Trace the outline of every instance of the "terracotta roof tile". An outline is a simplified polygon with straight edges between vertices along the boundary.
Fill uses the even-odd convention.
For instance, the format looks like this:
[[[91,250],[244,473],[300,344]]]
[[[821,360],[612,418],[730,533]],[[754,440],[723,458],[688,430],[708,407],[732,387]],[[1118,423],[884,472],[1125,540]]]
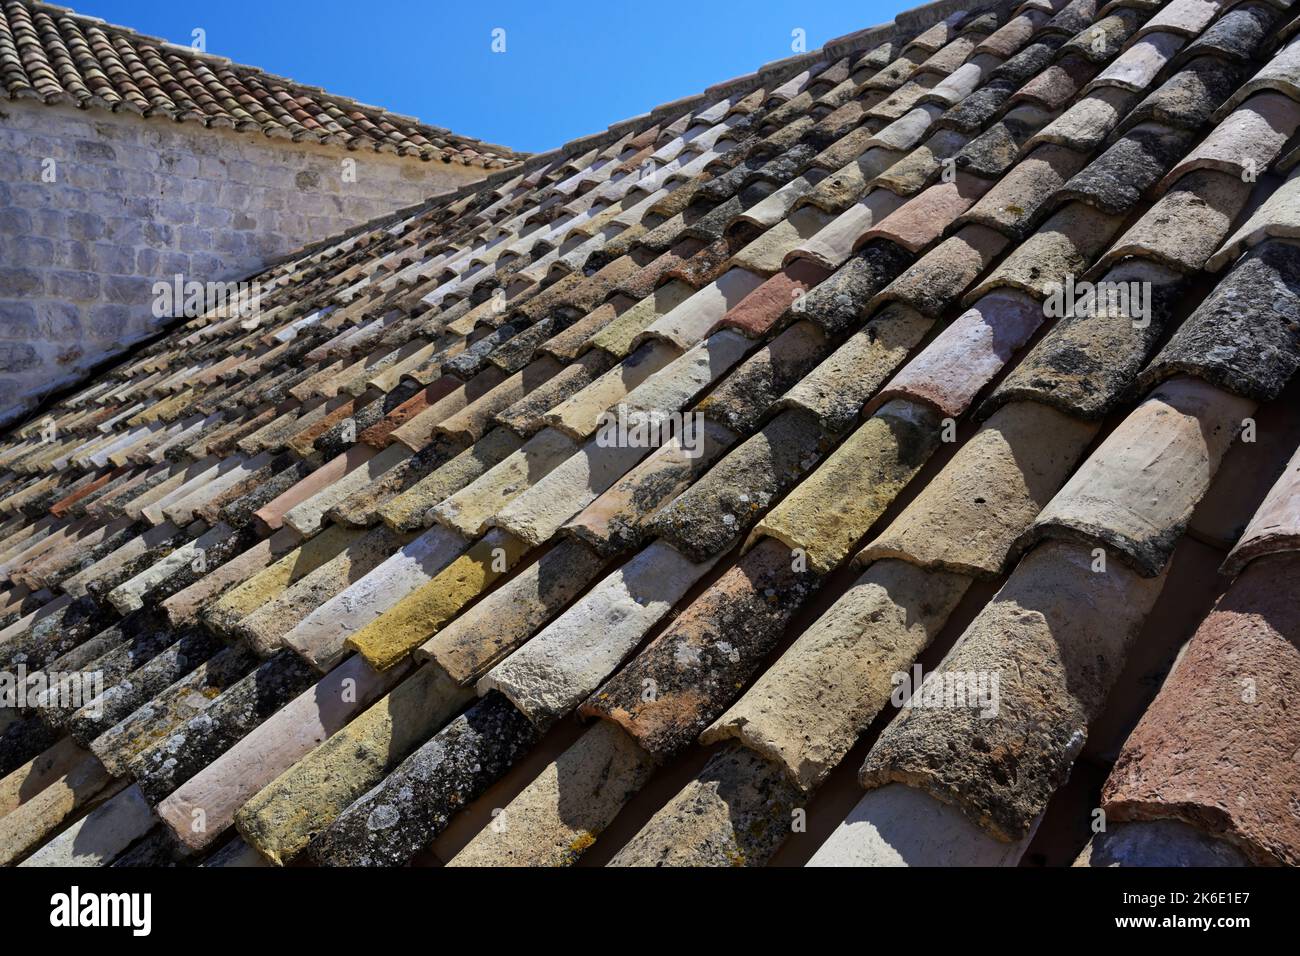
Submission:
[[[1142,375],[1144,386],[1187,371],[1236,393],[1263,401],[1275,399],[1300,362],[1300,249],[1288,243],[1272,242],[1259,246],[1239,262],[1174,335]],[[1252,302],[1251,319],[1243,323],[1240,302]]]
[[[5,62],[0,77],[9,98],[27,97],[85,107],[122,109],[215,127],[262,133],[269,136],[371,149],[494,169],[516,165],[523,156],[509,150],[452,134],[405,117],[276,77],[263,72],[80,15],[64,8],[23,0],[9,0],[0,11],[0,57]]]
[[[1143,575],[1152,576],[1163,571],[1196,503],[1206,491],[1227,448],[1256,406],[1249,400],[1225,393],[1197,379],[1177,378],[1160,387],[1115,430],[1044,509],[1019,544],[1053,537],[1108,545]],[[1157,497],[1140,491],[1157,481],[1163,492]],[[1168,478],[1155,475],[1169,468]]]
[[[863,766],[861,778],[867,788],[903,781],[960,808],[966,816],[1000,839],[1013,842],[1029,833],[1054,789],[1060,785],[1122,664],[1129,643],[1160,592],[1164,578],[1143,578],[1126,569],[1095,575],[1089,551],[1076,544],[1055,543],[1032,551],[970,626],[944,661],[942,670],[1000,673],[999,720],[982,720],[979,708],[908,708],[884,731]],[[988,747],[952,749],[951,742],[979,736]],[[1081,601],[1097,611],[1082,616],[1075,612]]]
[[[1300,836],[1283,794],[1294,791],[1292,754],[1297,732],[1293,715],[1278,703],[1297,679],[1298,651],[1294,604],[1280,597],[1293,590],[1300,565],[1291,554],[1257,559],[1239,577],[1192,637],[1157,697],[1125,745],[1103,791],[1103,810],[1117,820],[1183,820],[1206,834],[1224,839],[1256,863],[1297,865]],[[1240,692],[1245,679],[1262,689],[1258,695]]]

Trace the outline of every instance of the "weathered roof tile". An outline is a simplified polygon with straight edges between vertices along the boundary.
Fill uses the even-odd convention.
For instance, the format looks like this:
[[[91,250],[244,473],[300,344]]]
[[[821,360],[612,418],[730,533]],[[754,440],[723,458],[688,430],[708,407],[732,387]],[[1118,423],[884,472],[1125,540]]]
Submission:
[[[1296,168],[1283,185],[1277,188],[1251,216],[1208,261],[1207,268],[1216,272],[1237,257],[1241,252],[1272,239],[1300,239],[1300,168]]]
[[[1293,756],[1299,732],[1293,710],[1285,705],[1288,693],[1300,679],[1300,653],[1295,604],[1289,597],[1300,583],[1300,563],[1294,555],[1261,558],[1249,566],[1196,631],[1158,695],[1127,741],[1103,790],[1102,805],[1108,817],[1117,820],[1181,820],[1210,835],[1226,838],[1256,864],[1297,864],[1300,860],[1300,831],[1286,801],[1298,784]],[[1258,694],[1242,692],[1244,683],[1261,688]]]
[[[971,208],[958,219],[956,223],[976,223],[999,231],[1011,238],[1018,238],[1024,235],[1038,219],[1047,202],[1072,176],[1083,168],[1087,161],[1086,154],[1069,148],[1044,143],[1032,150]]]
[[[926,348],[887,383],[867,406],[869,410],[897,397],[933,407],[941,416],[955,418],[963,414],[979,391],[1008,363],[1016,351],[1024,345],[1044,320],[1044,306],[1018,291],[995,291],[983,297],[935,337]]]
[[[819,572],[829,572],[844,560],[855,545],[936,450],[941,442],[941,421],[931,409],[898,400],[882,407],[837,447],[815,471],[776,506],[755,527],[750,540],[772,537],[799,551],[808,564]]]
[[[750,551],[674,620],[672,625],[582,705],[581,714],[611,720],[633,737],[645,752],[661,762],[686,749],[698,734],[734,699],[737,691],[762,664],[793,615],[816,584],[816,574],[795,568],[788,548],[771,539]],[[652,696],[645,695],[647,685],[656,688]]]
[[[746,749],[775,763],[788,781],[805,793],[814,789],[850,750],[859,735],[890,700],[894,674],[905,668],[934,637],[970,583],[968,578],[942,572],[929,572],[908,563],[885,560],[872,565],[834,605],[812,624],[759,680],[702,735],[705,743],[732,738],[742,741]]]
[[[1097,431],[1097,427],[1036,403],[1016,403],[1001,407],[920,492],[907,508],[854,559],[861,565],[884,558],[899,558],[926,568],[985,578],[1000,575],[1014,543],[1064,482]]]
[[[1199,169],[1215,169],[1234,176],[1244,182],[1249,181],[1249,177],[1267,168],[1277,158],[1286,142],[1300,126],[1300,102],[1277,93],[1263,92],[1249,98],[1224,118],[1209,135],[1188,153],[1169,171],[1161,185],[1167,187],[1189,172]]]
[[[1196,375],[1235,393],[1261,402],[1275,399],[1300,364],[1300,247],[1284,242],[1270,242],[1255,248],[1232,270],[1179,329],[1143,373],[1141,382],[1145,387],[1179,374]]]
[[[1201,269],[1228,233],[1232,224],[1245,206],[1251,190],[1250,185],[1239,178],[1213,170],[1190,172],[1156,203],[1106,251],[1093,270],[1098,271],[1129,256],[1147,258],[1181,272],[1193,273]]]
[[[1236,542],[1224,563],[1225,573],[1239,573],[1249,562],[1266,555],[1300,550],[1300,452],[1296,453],[1287,464],[1282,474],[1270,490],[1250,521],[1240,539]]]
[[[1192,143],[1194,137],[1187,131],[1155,123],[1143,123],[1128,131],[1105,152],[1067,182],[1053,198],[1053,203],[1072,200],[1086,202],[1111,215],[1123,215],[1133,208],[1145,191],[1155,184]]]
[[[1002,841],[1014,841],[1025,838],[1066,776],[1125,661],[1127,651],[1164,584],[1163,577],[1145,578],[1124,567],[1111,567],[1105,574],[1094,573],[1090,552],[1075,544],[1055,543],[1033,550],[965,631],[941,664],[913,694],[926,695],[928,685],[942,694],[944,672],[999,674],[996,719],[988,719],[988,704],[954,707],[906,707],[886,728],[867,757],[859,779],[870,789],[896,781],[927,791],[943,802],[956,805],[968,818]]]
[[[710,558],[695,563],[663,542],[656,542],[598,583],[562,615],[481,678],[478,684],[480,693],[495,691],[505,696],[531,722],[544,729],[574,709],[610,675],[651,629],[715,562]]]
[[[971,224],[960,229],[950,238],[942,242],[905,271],[873,299],[873,306],[888,301],[902,302],[931,318],[939,318],[947,307],[958,298],[1009,244],[1004,236],[981,225]]]
[[[1020,548],[1050,537],[1108,546],[1146,577],[1162,574],[1198,500],[1204,495],[1227,449],[1256,405],[1251,401],[1233,396],[1197,379],[1181,378],[1163,384],[1113,431],[1039,515],[1034,524],[1020,539]],[[1150,494],[1153,486],[1162,489],[1159,495]]]
[[[1107,295],[1104,307],[1079,310],[1060,319],[998,385],[980,409],[983,415],[1009,401],[1028,400],[1049,404],[1079,418],[1095,422],[1111,411],[1127,396],[1143,366],[1158,345],[1174,309],[1186,293],[1186,282],[1181,275],[1160,264],[1132,259],[1105,274],[1116,295]],[[1149,301],[1131,292],[1150,289]]]

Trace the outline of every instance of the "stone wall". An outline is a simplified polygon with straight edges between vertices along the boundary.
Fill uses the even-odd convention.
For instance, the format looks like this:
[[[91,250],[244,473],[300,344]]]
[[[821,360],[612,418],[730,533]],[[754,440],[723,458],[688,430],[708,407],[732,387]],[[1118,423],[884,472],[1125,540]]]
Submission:
[[[295,249],[487,175],[481,168],[306,144],[126,113],[0,100],[0,425],[10,421],[49,392],[77,381],[94,365],[158,330],[151,308],[153,282],[178,275],[204,283],[240,279]]]

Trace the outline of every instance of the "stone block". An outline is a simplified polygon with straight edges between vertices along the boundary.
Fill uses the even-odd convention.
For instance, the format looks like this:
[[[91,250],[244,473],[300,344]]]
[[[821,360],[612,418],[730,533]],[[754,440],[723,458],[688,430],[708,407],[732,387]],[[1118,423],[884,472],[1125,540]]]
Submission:
[[[24,209],[14,207],[10,208],[0,209],[0,233],[8,235],[15,235],[30,234],[33,230],[33,221],[31,215]],[[0,175],[4,175],[4,170],[0,167]]]
[[[92,241],[104,238],[106,234],[106,223],[102,216],[87,212],[74,212],[67,216],[66,229],[70,238]]]
[[[117,339],[128,326],[132,317],[132,312],[129,307],[121,305],[102,304],[93,307],[90,311],[90,327],[96,336],[102,339]]]
[[[57,342],[77,336],[81,328],[81,310],[76,306],[65,301],[54,299],[35,303],[39,334],[47,342]]]
[[[185,152],[173,151],[161,153],[158,157],[158,167],[160,172],[180,178],[191,178],[200,175],[200,161],[195,157]]]
[[[95,242],[90,247],[92,270],[100,274],[121,275],[127,275],[135,272],[135,258],[133,249],[121,247],[113,243],[103,242]],[[80,238],[74,235],[73,238]]]
[[[36,308],[29,302],[0,302],[0,339],[29,339],[37,336],[38,330]]]
[[[29,343],[0,341],[0,371],[7,373],[22,372],[37,366],[41,361],[36,349]]]
[[[61,240],[53,243],[51,261],[55,265],[70,269],[85,270],[89,269],[91,264],[91,257],[89,248],[82,242],[77,240]]]
[[[219,206],[199,206],[196,212],[196,222],[198,226],[211,229],[218,229],[230,226],[235,217],[230,210]]]
[[[100,291],[99,277],[94,273],[86,271],[59,271],[48,272],[46,279],[50,294],[66,300],[77,301],[89,301],[95,299]]]
[[[28,298],[40,295],[44,288],[44,282],[40,273],[35,270],[26,268],[2,268],[0,272],[0,296],[14,298]]]
[[[99,140],[80,140],[73,143],[73,155],[77,160],[85,162],[114,162],[117,157],[116,152],[110,144]]]
[[[129,275],[106,276],[102,284],[106,299],[111,303],[125,305],[138,309],[147,307],[152,300],[151,281],[148,277]]]
[[[35,236],[19,236],[10,239],[7,245],[7,254],[2,260],[15,267],[41,267],[48,266],[54,258],[54,245],[51,240]]]

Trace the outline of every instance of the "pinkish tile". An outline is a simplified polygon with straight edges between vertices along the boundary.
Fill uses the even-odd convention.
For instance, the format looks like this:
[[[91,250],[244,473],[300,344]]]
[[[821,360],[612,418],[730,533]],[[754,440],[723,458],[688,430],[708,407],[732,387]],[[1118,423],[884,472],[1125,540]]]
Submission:
[[[932,405],[945,416],[956,418],[963,414],[980,390],[990,382],[1044,321],[1043,307],[1027,295],[1014,291],[997,291],[985,296],[944,330],[914,359],[897,374],[865,408],[868,413],[890,399],[906,398]]]

